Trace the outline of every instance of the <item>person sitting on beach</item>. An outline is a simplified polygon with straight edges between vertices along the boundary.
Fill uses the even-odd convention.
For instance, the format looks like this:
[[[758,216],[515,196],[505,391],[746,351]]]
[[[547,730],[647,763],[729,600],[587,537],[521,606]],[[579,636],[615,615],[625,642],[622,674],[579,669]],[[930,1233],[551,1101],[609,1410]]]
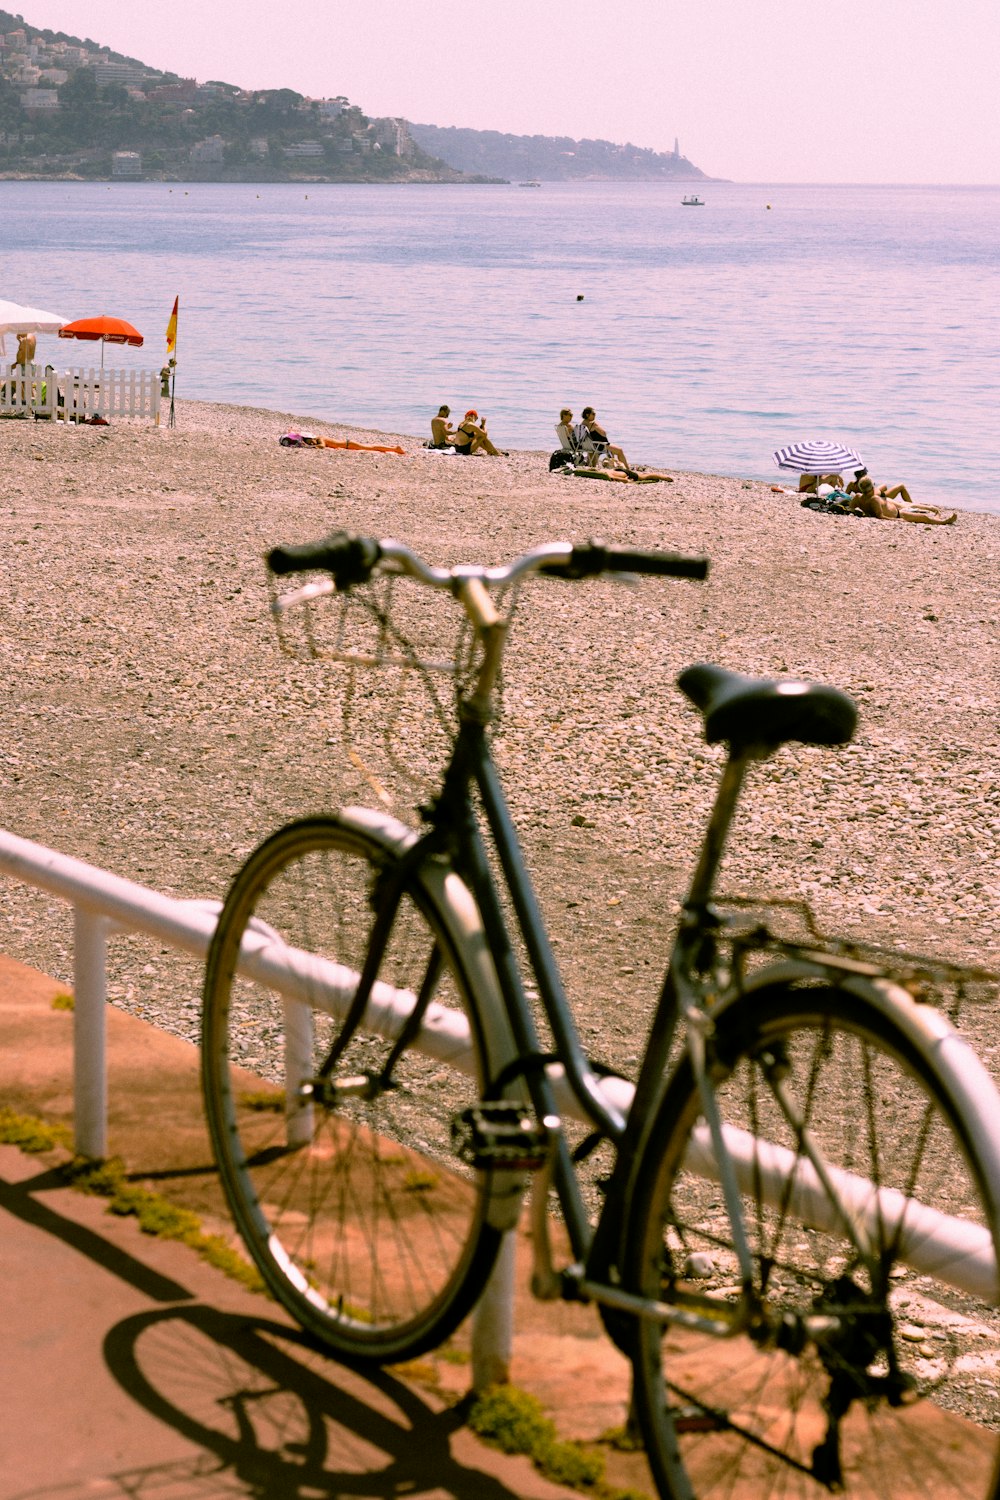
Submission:
[[[556,433],[561,449],[574,455],[578,452],[579,445],[575,435],[572,410],[568,408],[560,409],[559,421],[556,425]]]
[[[495,447],[486,431],[486,417],[481,418],[475,409],[469,409],[455,431],[453,441],[456,453],[470,455],[479,451],[483,451],[492,456],[508,456]]]
[[[835,473],[825,475],[809,474],[801,474],[798,488],[800,493],[816,494],[820,485],[827,485],[836,490],[844,490],[844,483],[842,475]]]
[[[588,406],[583,409],[581,422],[572,429],[578,447],[595,458],[606,451],[624,470],[629,470],[630,466],[621,448],[611,444],[606,432],[597,421],[594,409]]]
[[[955,523],[958,514],[953,511],[946,517],[938,506],[921,502],[913,502],[903,484],[891,488],[883,486],[877,490],[872,480],[866,476],[855,479],[847,489],[851,497],[847,504],[849,509],[872,518],[897,519],[930,525],[946,525]]]
[[[455,431],[448,420],[450,416],[450,408],[446,405],[441,405],[436,416],[431,419],[432,440],[429,446],[438,450],[453,447],[455,438]]]

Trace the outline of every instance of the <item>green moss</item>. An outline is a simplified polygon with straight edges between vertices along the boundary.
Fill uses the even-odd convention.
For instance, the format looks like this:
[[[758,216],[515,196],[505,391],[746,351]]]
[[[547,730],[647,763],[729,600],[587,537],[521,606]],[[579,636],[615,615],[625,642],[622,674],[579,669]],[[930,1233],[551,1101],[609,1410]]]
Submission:
[[[253,1112],[266,1112],[283,1113],[285,1106],[285,1093],[281,1090],[262,1090],[258,1091],[241,1093],[238,1097],[238,1106]]]
[[[471,1353],[469,1349],[456,1346],[449,1343],[438,1348],[435,1356],[444,1363],[459,1366],[464,1366],[471,1363]]]
[[[65,992],[60,992],[53,996],[51,1003],[51,1009],[59,1011],[73,1011],[75,1008],[75,998],[73,994]]]
[[[578,1443],[566,1441],[554,1441],[545,1446],[535,1460],[541,1473],[554,1482],[578,1489],[593,1490],[602,1482],[604,1474],[604,1460],[601,1454]]]
[[[473,1403],[468,1420],[470,1428],[485,1441],[507,1453],[526,1455],[546,1478],[589,1495],[595,1500],[650,1500],[641,1491],[618,1489],[604,1481],[605,1465],[603,1455],[592,1447],[576,1442],[559,1440],[553,1423],[536,1397],[511,1385],[500,1385],[482,1393]]]
[[[19,1114],[6,1107],[0,1107],[0,1143],[11,1145],[31,1154],[38,1154],[59,1148],[71,1149],[72,1133],[66,1126],[59,1124],[51,1125],[37,1118]]]
[[[536,1451],[553,1442],[556,1436],[554,1423],[545,1415],[541,1403],[534,1397],[509,1384],[492,1387],[477,1398],[470,1412],[468,1425],[478,1435],[506,1453],[534,1455]]]
[[[621,1452],[631,1452],[642,1451],[643,1447],[642,1437],[631,1425],[610,1429],[601,1435],[601,1442]]]
[[[221,1236],[204,1232],[197,1214],[179,1207],[162,1196],[129,1181],[124,1164],[116,1157],[97,1162],[76,1158],[62,1169],[69,1183],[77,1189],[108,1199],[108,1212],[118,1216],[135,1218],[142,1232],[160,1238],[177,1240],[195,1251],[207,1262],[252,1291],[264,1293],[264,1284],[257,1270]]]
[[[403,1191],[415,1193],[420,1192],[428,1192],[432,1190],[438,1185],[439,1179],[437,1175],[430,1170],[414,1169],[405,1174],[402,1185]]]

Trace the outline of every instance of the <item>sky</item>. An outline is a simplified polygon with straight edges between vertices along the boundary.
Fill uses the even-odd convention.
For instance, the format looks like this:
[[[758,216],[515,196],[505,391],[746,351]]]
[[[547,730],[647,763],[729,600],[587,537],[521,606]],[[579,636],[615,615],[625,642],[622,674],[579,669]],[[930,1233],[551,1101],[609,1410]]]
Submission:
[[[687,0],[576,0],[558,7],[543,0],[502,0],[499,4],[441,10],[409,0],[140,0],[2,0],[30,24],[84,37],[166,71],[254,88],[289,87],[312,97],[345,95],[368,115],[396,115],[421,123],[609,140],[669,151],[678,137],[683,154],[710,176],[748,182],[1000,184],[1000,0]]]

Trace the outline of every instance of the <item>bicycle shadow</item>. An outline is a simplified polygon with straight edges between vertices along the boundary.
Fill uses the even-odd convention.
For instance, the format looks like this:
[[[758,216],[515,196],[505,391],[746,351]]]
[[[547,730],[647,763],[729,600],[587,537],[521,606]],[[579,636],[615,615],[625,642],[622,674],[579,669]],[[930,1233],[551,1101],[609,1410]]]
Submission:
[[[0,1177],[0,1210],[15,1216],[29,1226],[57,1239],[153,1301],[171,1303],[193,1299],[194,1294],[182,1285],[149,1266],[120,1246],[47,1204],[41,1196],[45,1192],[66,1191],[67,1179],[57,1168],[45,1168],[33,1176],[16,1180]]]
[[[445,1410],[389,1373],[356,1369],[332,1360],[300,1329],[252,1312],[225,1312],[195,1298],[195,1293],[37,1196],[66,1187],[59,1171],[47,1169],[18,1181],[0,1180],[0,1208],[61,1242],[158,1305],[129,1315],[112,1325],[99,1345],[107,1369],[128,1398],[191,1445],[191,1452],[157,1463],[127,1466],[87,1480],[87,1495],[94,1500],[339,1500],[386,1500],[423,1494],[436,1500],[521,1500],[526,1488],[537,1494],[538,1484],[519,1485],[518,1466],[536,1481],[527,1459],[508,1460],[480,1446],[464,1429],[468,1403]],[[80,1483],[56,1481],[11,1492],[0,1478],[4,1500],[78,1500]]]
[[[269,1319],[221,1312],[201,1303],[130,1315],[109,1331],[102,1348],[108,1369],[132,1399],[216,1460],[214,1471],[187,1469],[188,1494],[198,1497],[244,1495],[260,1500],[317,1500],[340,1497],[373,1500],[424,1493],[456,1500],[519,1500],[519,1493],[489,1471],[456,1458],[451,1439],[466,1419],[463,1406],[437,1411],[418,1394],[385,1371],[364,1372],[335,1362],[316,1349],[304,1333]],[[161,1483],[172,1483],[167,1471],[155,1474],[134,1471],[124,1495],[166,1494]]]

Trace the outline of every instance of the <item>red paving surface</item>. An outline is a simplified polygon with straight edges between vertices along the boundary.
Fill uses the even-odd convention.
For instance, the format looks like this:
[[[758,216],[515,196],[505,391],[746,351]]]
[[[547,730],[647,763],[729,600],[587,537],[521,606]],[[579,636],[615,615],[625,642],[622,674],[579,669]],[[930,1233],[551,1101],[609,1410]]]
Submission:
[[[441,1391],[465,1395],[470,1369],[462,1359],[427,1361],[419,1368],[361,1375],[309,1349],[272,1302],[243,1290],[184,1246],[142,1234],[134,1220],[110,1216],[103,1201],[67,1189],[48,1157],[31,1156],[0,1146],[0,1500],[214,1500],[237,1495],[269,1500],[405,1496],[420,1500],[555,1500],[572,1493],[543,1479],[523,1457],[506,1458],[475,1439]],[[122,1157],[131,1176],[200,1215],[206,1229],[227,1230],[202,1120],[195,1048],[117,1010],[108,1008],[109,1152]],[[600,1333],[594,1313],[582,1308],[540,1307],[527,1296],[522,1267],[512,1379],[544,1401],[563,1437],[595,1438],[624,1419],[628,1393],[628,1368]],[[72,1015],[51,1005],[61,985],[0,956],[0,1104],[50,1122],[72,1122]],[[609,1478],[653,1492],[642,1457],[610,1455]]]

